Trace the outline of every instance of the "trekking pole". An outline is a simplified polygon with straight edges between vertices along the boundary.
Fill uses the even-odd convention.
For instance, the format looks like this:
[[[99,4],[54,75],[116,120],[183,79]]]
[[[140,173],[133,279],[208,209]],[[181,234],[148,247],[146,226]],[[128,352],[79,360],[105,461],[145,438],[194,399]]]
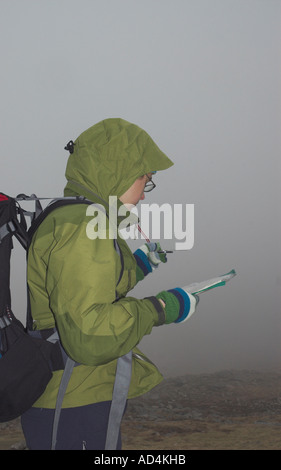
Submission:
[[[139,225],[137,226],[139,231],[142,235],[146,241],[147,243],[151,243],[149,239],[144,233]],[[173,253],[173,251],[169,250],[160,250],[156,252],[160,253]]]

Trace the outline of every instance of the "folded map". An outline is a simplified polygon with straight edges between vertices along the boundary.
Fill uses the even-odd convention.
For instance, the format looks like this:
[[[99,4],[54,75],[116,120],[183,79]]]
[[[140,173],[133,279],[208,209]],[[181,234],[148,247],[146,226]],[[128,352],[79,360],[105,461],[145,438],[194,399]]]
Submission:
[[[185,288],[186,291],[192,294],[200,294],[216,287],[225,285],[226,283],[236,275],[236,272],[233,268],[231,271],[227,273],[222,275],[205,281],[194,283],[191,284],[186,287]]]

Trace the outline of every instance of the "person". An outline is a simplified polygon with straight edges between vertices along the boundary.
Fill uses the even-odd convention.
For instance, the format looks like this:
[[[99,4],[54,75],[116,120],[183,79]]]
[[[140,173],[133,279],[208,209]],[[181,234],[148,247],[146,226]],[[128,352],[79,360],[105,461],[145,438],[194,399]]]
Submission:
[[[117,233],[118,251],[111,237],[89,237],[86,232],[89,221],[84,203],[57,208],[49,214],[34,234],[28,254],[27,277],[32,317],[34,330],[48,331],[56,326],[63,350],[78,363],[74,368],[64,397],[59,424],[56,449],[104,449],[118,358],[132,351],[132,368],[128,399],[144,394],[161,382],[163,378],[157,367],[137,348],[144,335],[149,335],[154,327],[184,321],[194,313],[198,300],[181,288],[173,288],[142,299],[127,295],[138,283],[167,260],[165,254],[158,254],[160,243],[145,243],[133,253],[124,239]],[[145,197],[144,193],[154,188],[153,175],[172,166],[173,162],[163,153],[148,134],[138,126],[119,118],[110,118],[97,123],[84,132],[67,148],[70,152],[65,173],[67,181],[63,196],[83,196],[93,203],[102,205],[108,213],[110,196],[116,196],[118,208],[122,205],[135,205]],[[28,449],[50,449],[54,412],[59,385],[63,370],[53,371],[53,376],[41,397],[21,418],[22,427]],[[121,433],[119,433],[117,449],[122,449]]]

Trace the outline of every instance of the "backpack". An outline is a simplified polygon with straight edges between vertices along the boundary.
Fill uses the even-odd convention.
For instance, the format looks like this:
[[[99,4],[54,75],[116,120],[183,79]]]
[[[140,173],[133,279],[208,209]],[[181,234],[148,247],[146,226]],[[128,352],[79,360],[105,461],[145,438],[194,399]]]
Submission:
[[[11,303],[10,276],[10,262],[13,245],[13,238],[17,239],[27,253],[34,233],[45,218],[56,208],[71,204],[94,204],[82,196],[55,199],[43,210],[39,199],[34,195],[28,196],[21,194],[14,198],[0,192],[0,422],[10,421],[20,416],[31,407],[43,393],[52,377],[53,371],[64,369],[58,393],[53,425],[52,444],[51,448],[55,450],[58,425],[63,399],[73,368],[78,364],[66,354],[59,339],[58,331],[54,328],[46,330],[32,331],[32,318],[27,290],[26,325],[17,319],[12,310]],[[132,351],[126,355],[118,358],[115,382],[107,435],[106,449],[115,449],[120,426],[126,402],[131,376]],[[22,200],[35,202],[35,212],[29,212],[22,209],[19,203]],[[117,241],[113,241],[120,257],[122,257]],[[30,216],[30,226],[28,229],[26,218]]]

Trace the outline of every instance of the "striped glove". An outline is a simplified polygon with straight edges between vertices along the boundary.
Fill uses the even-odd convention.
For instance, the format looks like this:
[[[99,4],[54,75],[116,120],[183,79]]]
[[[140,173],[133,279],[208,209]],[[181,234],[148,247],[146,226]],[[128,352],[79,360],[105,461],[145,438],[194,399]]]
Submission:
[[[185,321],[190,318],[195,311],[199,300],[199,296],[190,294],[183,288],[178,288],[178,287],[167,291],[163,291],[156,295],[156,298],[161,299],[165,304],[166,324],[173,323],[180,323]]]
[[[133,254],[135,258],[137,265],[136,272],[137,282],[143,279],[148,274],[155,270],[161,262],[166,264],[167,258],[165,253],[158,253],[158,251],[161,251],[161,247],[159,243],[155,243],[149,242],[151,243],[146,243],[136,250]]]

